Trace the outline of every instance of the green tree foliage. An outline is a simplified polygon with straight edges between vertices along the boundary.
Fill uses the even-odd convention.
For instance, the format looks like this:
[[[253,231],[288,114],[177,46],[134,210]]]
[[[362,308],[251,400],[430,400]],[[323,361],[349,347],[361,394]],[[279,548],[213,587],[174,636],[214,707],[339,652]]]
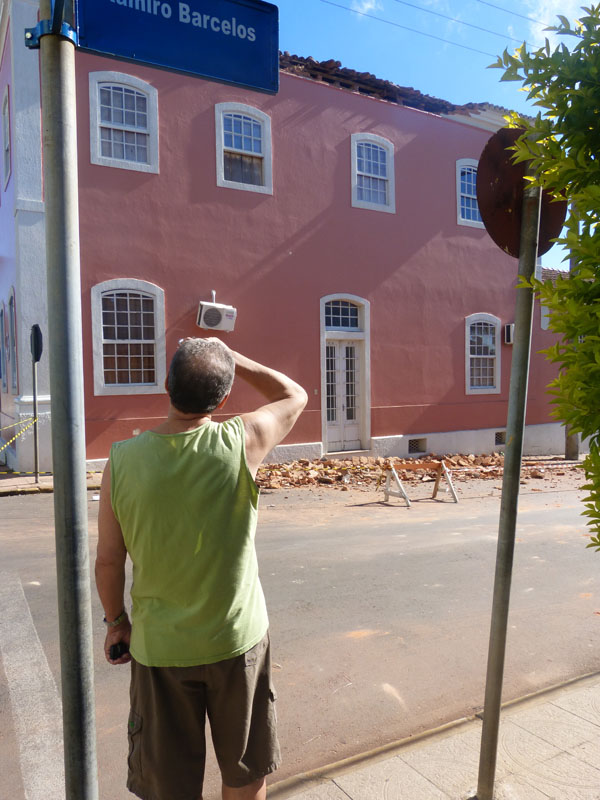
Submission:
[[[540,109],[534,121],[511,115],[509,124],[525,128],[526,132],[516,145],[515,161],[530,161],[538,182],[555,196],[568,199],[570,210],[564,235],[557,241],[567,249],[572,270],[557,281],[533,282],[542,302],[550,311],[550,328],[561,337],[545,354],[560,367],[558,376],[551,386],[555,416],[590,440],[590,452],[583,465],[586,473],[586,514],[593,535],[588,546],[600,550],[600,160],[600,5],[582,8],[583,17],[573,22],[559,15],[560,24],[551,29],[568,41],[552,49],[547,39],[544,48],[529,52],[524,44],[513,56],[506,51],[493,66],[504,70],[502,81],[520,81],[529,98]]]

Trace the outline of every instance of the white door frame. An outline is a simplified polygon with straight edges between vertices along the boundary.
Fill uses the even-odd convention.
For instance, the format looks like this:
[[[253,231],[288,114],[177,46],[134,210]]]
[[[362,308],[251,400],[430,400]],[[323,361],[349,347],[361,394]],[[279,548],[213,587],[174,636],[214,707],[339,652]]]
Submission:
[[[359,400],[360,416],[359,425],[361,449],[370,449],[371,437],[370,342],[370,302],[353,294],[337,293],[321,297],[320,302],[320,357],[321,379],[321,422],[323,451],[327,453],[327,402],[326,379],[326,342],[339,340],[352,341],[358,343],[359,370],[361,377]],[[359,310],[359,329],[342,328],[338,329],[325,329],[325,304],[333,300],[346,300],[358,306]]]

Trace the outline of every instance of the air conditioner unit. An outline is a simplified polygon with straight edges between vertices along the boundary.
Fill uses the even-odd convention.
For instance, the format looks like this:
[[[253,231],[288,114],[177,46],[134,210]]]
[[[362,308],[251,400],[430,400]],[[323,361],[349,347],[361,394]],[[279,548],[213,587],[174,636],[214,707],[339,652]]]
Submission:
[[[514,336],[515,326],[514,322],[509,324],[505,324],[504,329],[504,338],[505,344],[513,345],[514,341]]]
[[[215,302],[201,301],[199,305],[198,314],[196,324],[201,328],[213,330],[230,331],[234,329],[235,322],[237,315],[237,309],[228,305],[219,304]]]

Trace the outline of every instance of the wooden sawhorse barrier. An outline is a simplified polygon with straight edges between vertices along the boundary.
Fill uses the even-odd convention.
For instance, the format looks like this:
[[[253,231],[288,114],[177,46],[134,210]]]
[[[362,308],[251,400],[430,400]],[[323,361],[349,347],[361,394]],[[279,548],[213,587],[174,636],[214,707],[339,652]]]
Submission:
[[[444,461],[432,461],[417,463],[410,461],[396,461],[396,468],[406,471],[414,471],[423,470],[437,473],[433,490],[432,499],[436,498],[442,476],[445,478],[455,503],[458,503],[458,498],[452,482],[450,473],[446,467]],[[404,499],[409,508],[411,503],[409,498],[394,465],[390,464],[390,466],[386,468],[387,474],[384,490],[384,498],[387,502],[390,496],[399,497]],[[392,488],[392,482],[396,485],[397,489]]]

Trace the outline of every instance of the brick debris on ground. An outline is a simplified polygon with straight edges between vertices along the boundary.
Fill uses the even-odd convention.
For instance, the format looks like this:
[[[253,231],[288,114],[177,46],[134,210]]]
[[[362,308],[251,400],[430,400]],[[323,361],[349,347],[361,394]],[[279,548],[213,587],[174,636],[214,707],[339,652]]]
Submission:
[[[346,491],[349,487],[368,490],[379,487],[385,481],[387,471],[391,465],[396,469],[401,480],[409,484],[427,482],[436,480],[430,469],[432,462],[443,461],[450,472],[454,482],[463,482],[472,479],[497,479],[503,475],[504,459],[503,453],[488,455],[432,455],[419,459],[409,459],[413,467],[409,472],[402,469],[403,460],[398,458],[356,456],[346,459],[324,457],[318,460],[300,459],[289,463],[261,465],[256,480],[260,488],[269,489],[310,486],[321,486]],[[540,480],[573,472],[581,474],[581,468],[576,462],[566,462],[561,456],[546,458],[524,458],[521,473],[521,481],[532,479]],[[422,470],[414,471],[416,465],[422,465]]]

